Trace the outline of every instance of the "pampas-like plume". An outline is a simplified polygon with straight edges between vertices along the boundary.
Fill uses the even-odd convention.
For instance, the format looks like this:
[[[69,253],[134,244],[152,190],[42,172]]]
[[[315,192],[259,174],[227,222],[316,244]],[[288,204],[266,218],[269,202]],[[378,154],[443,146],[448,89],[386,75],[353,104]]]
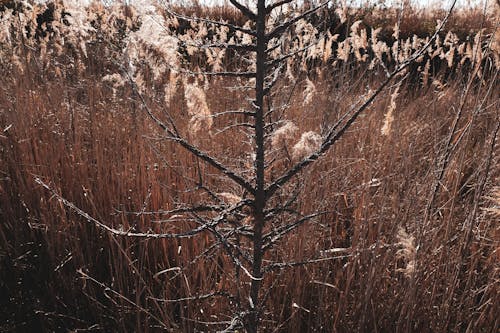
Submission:
[[[400,272],[403,272],[406,277],[411,277],[411,276],[415,270],[416,251],[415,240],[414,236],[408,234],[404,229],[400,227],[397,234],[397,244],[399,248],[396,253],[396,258],[404,261],[405,267],[396,270]]]
[[[116,89],[124,86],[125,82],[122,76],[118,73],[113,73],[115,74],[109,74],[104,76],[101,80],[102,82],[110,85],[112,89],[113,93],[113,97],[116,97]]]
[[[332,55],[332,47],[334,41],[335,43],[338,37],[338,34],[337,34],[333,36],[331,34],[328,30],[324,45],[323,54],[323,62],[327,62],[327,61]]]
[[[360,27],[363,21],[359,20],[354,22],[351,27],[350,38],[354,53],[357,61],[361,62],[365,62],[368,58],[368,54],[361,55],[361,51],[362,49],[366,50],[368,46],[367,34],[366,29]]]
[[[335,12],[339,17],[342,24],[346,22],[348,19],[348,8],[347,2],[346,0],[342,0],[341,2],[341,6],[335,10]]]
[[[272,134],[271,141],[271,145],[273,149],[278,149],[285,145],[287,142],[294,138],[295,134],[298,130],[298,128],[294,123],[290,121],[286,121],[284,125],[279,128]]]
[[[227,192],[222,192],[218,193],[218,195],[222,200],[230,205],[235,205],[239,203],[242,199],[240,196]]]
[[[392,123],[394,119],[393,113],[395,110],[397,105],[396,102],[397,98],[399,95],[400,84],[398,84],[396,88],[392,94],[391,95],[389,107],[385,115],[383,127],[381,129],[381,134],[385,136],[387,136],[390,134]]]
[[[308,78],[306,80],[306,86],[303,93],[303,105],[307,105],[311,103],[314,96],[315,96],[316,92],[316,88],[313,82]]]
[[[118,73],[112,73],[114,74],[109,74],[102,77],[101,81],[112,85],[114,87],[121,87],[125,85],[125,83],[122,76]]]
[[[377,61],[383,62],[383,57],[384,53],[388,55],[390,50],[389,48],[385,42],[383,41],[378,40],[378,36],[382,29],[383,28],[378,28],[376,29],[372,29],[371,44],[372,50],[375,56],[370,65],[370,69],[373,69]]]
[[[96,32],[95,28],[91,25],[91,20],[87,11],[87,7],[77,2],[63,1],[64,7],[64,11],[70,15],[65,16],[65,20],[69,21],[69,25],[61,24],[62,20],[60,19],[62,14],[61,10],[54,11],[55,19],[52,23],[53,27],[59,30],[63,38],[75,46],[78,46],[83,55],[87,57],[86,39],[88,40],[91,32]]]
[[[149,48],[154,50],[161,55],[161,61],[156,61],[152,58],[149,63],[155,64],[152,68],[155,79],[161,78],[167,69],[177,69],[179,66],[179,60],[177,51],[178,47],[178,38],[173,36],[164,28],[167,24],[161,15],[156,14],[142,17],[142,23],[140,29],[129,34],[127,38],[127,45],[125,51],[127,57],[132,66],[145,58],[150,58],[148,53],[144,51]]]
[[[10,26],[14,16],[13,15],[13,10],[11,9],[7,9],[2,13],[0,15],[0,43],[6,43],[10,44],[11,42],[10,30]]]
[[[427,87],[429,83],[430,67],[430,60],[427,60],[426,64],[424,66],[424,70],[422,74],[422,85],[425,87]]]
[[[500,185],[492,190],[490,195],[487,197],[491,202],[492,203],[491,207],[490,207],[484,209],[495,216],[500,217]]]
[[[350,39],[349,38],[345,40],[338,44],[337,53],[337,58],[345,62],[346,62],[350,59],[349,58],[351,51]]]
[[[302,134],[300,140],[296,143],[292,149],[292,159],[297,160],[311,154],[315,151],[318,150],[321,144],[322,140],[321,136],[317,133],[313,131],[309,131]]]
[[[188,127],[189,129],[189,133],[195,137],[198,132],[202,130],[204,131],[208,131],[212,128],[213,122],[212,115],[207,103],[206,96],[205,92],[196,84],[191,84],[185,83],[184,96],[186,100],[188,111],[188,113],[191,117]]]

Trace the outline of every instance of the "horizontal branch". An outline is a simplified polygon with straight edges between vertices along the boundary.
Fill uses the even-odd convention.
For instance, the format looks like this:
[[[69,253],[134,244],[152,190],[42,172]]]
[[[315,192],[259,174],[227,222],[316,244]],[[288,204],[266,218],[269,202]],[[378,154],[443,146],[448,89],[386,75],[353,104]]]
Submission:
[[[291,52],[282,56],[282,57],[274,59],[272,59],[265,64],[269,67],[272,67],[279,63],[280,63],[286,60],[291,57],[303,52],[316,45],[316,43],[311,43],[306,46],[302,48]]]
[[[229,50],[245,51],[252,52],[256,52],[256,45],[252,44],[243,44],[221,43],[208,43],[200,44],[190,43],[183,41],[181,43],[187,46],[195,47],[200,49],[219,48]]]
[[[217,130],[214,134],[215,135],[219,135],[229,130],[234,128],[238,128],[242,127],[245,128],[249,128],[254,129],[255,127],[255,125],[251,123],[235,123],[237,124],[232,124],[225,127]]]
[[[255,117],[256,113],[253,111],[248,111],[235,110],[231,111],[220,111],[222,112],[213,113],[210,117],[214,118],[226,115],[241,115]]]
[[[223,206],[219,205],[196,205],[198,206],[187,207],[183,207],[170,210],[162,210],[162,209],[155,211],[140,211],[136,212],[130,211],[126,211],[115,209],[115,212],[130,215],[134,215],[138,216],[145,215],[167,215],[184,213],[196,211],[197,212],[214,211],[218,212],[223,210]]]
[[[252,36],[256,36],[256,31],[244,28],[231,24],[223,22],[202,18],[187,16],[174,12],[167,8],[166,12],[174,16],[174,17],[182,19],[188,21],[201,22],[215,25],[220,26],[228,27],[229,28]]]
[[[256,73],[251,71],[247,72],[234,72],[230,71],[222,72],[215,72],[199,71],[201,72],[192,71],[184,69],[179,69],[175,71],[182,73],[191,75],[195,75],[216,76],[234,77],[249,78],[254,78],[256,75]]]
[[[310,264],[318,263],[328,261],[347,258],[352,257],[352,254],[348,254],[346,255],[327,257],[323,257],[304,260],[303,261],[289,262],[273,263],[268,265],[263,268],[263,272],[266,273],[278,270],[282,270],[283,269],[296,267],[303,266]]]
[[[219,292],[214,292],[206,294],[195,296],[186,297],[175,299],[165,299],[152,297],[148,297],[149,299],[160,302],[167,303],[174,303],[190,301],[202,300],[215,297],[224,297],[232,299],[234,299],[234,297],[228,293],[221,291],[217,291]]]

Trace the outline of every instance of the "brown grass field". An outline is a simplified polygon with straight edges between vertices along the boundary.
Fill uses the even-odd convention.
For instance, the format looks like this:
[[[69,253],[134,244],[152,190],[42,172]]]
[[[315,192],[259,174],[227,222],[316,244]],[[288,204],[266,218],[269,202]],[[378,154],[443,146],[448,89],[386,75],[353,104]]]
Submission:
[[[141,31],[141,16],[131,8],[96,5],[87,31],[61,23],[64,18],[82,23],[74,11],[70,17],[62,15],[62,1],[55,4],[55,23],[37,25],[36,16],[45,12],[43,4],[17,13],[2,7],[1,27],[9,27],[0,38],[0,332],[214,332],[225,328],[217,323],[231,320],[234,307],[224,292],[247,294],[248,278],[236,281],[234,265],[209,232],[188,239],[146,239],[112,235],[70,208],[71,204],[114,229],[148,232],[177,232],[197,226],[186,214],[162,214],[180,205],[207,202],[208,194],[199,190],[200,180],[218,192],[242,196],[242,190],[168,139],[144,112],[144,103],[164,120],[168,109],[182,134],[218,159],[244,173],[251,169],[251,146],[245,132],[227,126],[235,116],[211,117],[211,113],[239,109],[249,94],[234,88],[241,82],[235,78],[175,74],[165,63],[177,62],[194,71],[215,67],[209,55],[185,52],[172,61],[159,45],[138,41],[138,50],[132,59],[142,99],[124,77],[110,77],[126,64],[122,52],[128,36]],[[320,258],[313,263],[276,270],[263,280],[263,294],[267,292],[260,332],[498,332],[500,328],[500,177],[499,16],[476,9],[467,13],[457,11],[440,39],[444,43],[446,33],[458,31],[451,67],[447,65],[446,51],[429,52],[429,68],[424,61],[391,84],[328,152],[296,178],[285,191],[299,191],[295,208],[302,213],[327,212],[292,232],[268,252],[264,260],[292,263],[303,258]],[[382,66],[369,62],[377,57],[366,47],[357,55],[354,45],[349,58],[339,62],[340,53],[314,58],[289,60],[291,74],[284,77],[266,102],[285,105],[280,121],[296,127],[272,142],[274,161],[267,170],[266,179],[271,182],[298,158],[301,133],[320,132],[361,99],[385,77]],[[443,11],[408,11],[401,17],[400,39],[429,36]],[[359,9],[351,13],[347,25],[361,18],[364,27],[382,27],[382,39],[391,45],[397,19],[389,13]],[[178,9],[189,16],[198,15],[244,24],[245,19],[232,9],[197,6]],[[331,9],[327,29],[341,41],[348,36]],[[245,66],[226,53],[218,64],[226,69]],[[182,22],[173,22],[170,31],[173,36],[189,35]],[[483,55],[477,59],[458,52],[461,42]],[[195,298],[212,292],[217,297]],[[193,108],[206,114],[193,116]],[[395,56],[386,66],[394,66]],[[285,200],[284,192],[276,200]]]

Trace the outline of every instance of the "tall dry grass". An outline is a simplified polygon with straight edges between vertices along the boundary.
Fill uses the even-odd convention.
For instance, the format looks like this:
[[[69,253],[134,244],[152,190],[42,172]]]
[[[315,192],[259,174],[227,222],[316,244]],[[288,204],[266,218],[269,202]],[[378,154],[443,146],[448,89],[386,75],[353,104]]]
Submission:
[[[210,323],[231,319],[232,304],[222,297],[195,299],[193,296],[238,289],[232,264],[209,235],[187,240],[140,240],[109,235],[69,209],[34,180],[39,177],[59,194],[92,216],[122,230],[177,232],[195,223],[180,214],[174,216],[160,213],[182,202],[192,203],[207,199],[191,190],[200,174],[230,200],[235,190],[217,178],[213,170],[164,139],[145,115],[138,97],[127,82],[103,77],[118,72],[113,44],[126,43],[124,36],[103,34],[105,40],[68,34],[71,38],[92,38],[81,55],[81,44],[70,40],[62,46],[56,39],[42,47],[15,34],[3,50],[0,76],[0,331],[214,331],[221,328]],[[298,207],[303,215],[315,211],[329,211],[316,222],[303,226],[269,252],[273,259],[289,263],[297,258],[323,255],[317,263],[275,271],[263,289],[270,290],[261,330],[268,332],[498,332],[499,213],[498,182],[500,181],[498,138],[499,100],[498,70],[491,65],[479,80],[477,70],[460,72],[447,81],[435,73],[429,80],[434,83],[415,89],[410,83],[393,86],[390,93],[375,102],[364,116],[324,158],[292,185],[300,190]],[[269,171],[269,179],[278,176],[303,149],[315,145],[317,133],[312,132],[336,121],[343,112],[376,85],[382,72],[366,72],[366,67],[320,65],[317,76],[300,73],[294,76],[307,95],[293,94],[296,82],[283,80],[274,101],[293,96],[272,141],[276,162]],[[239,110],[243,92],[228,88],[238,83],[233,79],[211,80],[205,87],[192,82],[170,81],[168,102],[183,133],[210,118],[210,111]],[[231,165],[240,163],[239,157],[248,155],[243,133],[217,130],[230,116],[214,117],[211,133],[195,133],[198,144]],[[167,91],[161,84],[173,75],[155,75],[151,63],[137,69],[137,78],[154,113],[162,115]],[[111,16],[105,17],[110,30],[134,31],[133,19],[127,25]],[[152,61],[162,52],[149,45],[136,57]],[[185,99],[201,88],[206,97],[204,101]],[[193,103],[204,109],[203,117],[196,118]],[[134,16],[120,7],[124,17]]]

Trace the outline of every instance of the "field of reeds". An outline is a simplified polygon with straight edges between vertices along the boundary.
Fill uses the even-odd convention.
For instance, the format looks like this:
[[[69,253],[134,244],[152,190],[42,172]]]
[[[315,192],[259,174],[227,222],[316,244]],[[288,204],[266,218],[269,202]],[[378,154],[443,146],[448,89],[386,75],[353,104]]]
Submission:
[[[0,5],[0,332],[216,332],[229,327],[241,300],[247,299],[250,280],[233,263],[217,233],[203,232],[191,238],[130,237],[126,234],[178,234],[197,227],[198,213],[185,207],[204,207],[215,200],[232,206],[247,193],[167,136],[150,115],[169,123],[193,144],[249,179],[253,177],[254,152],[248,129],[233,125],[236,119],[245,125],[244,107],[252,100],[252,79],[211,74],[253,71],[252,54],[220,45],[252,43],[239,31],[188,18],[201,17],[251,28],[245,17],[228,5],[211,8],[190,4],[165,7],[155,4],[132,6],[94,2],[86,6],[62,0],[40,4],[1,0]],[[499,332],[500,301],[500,136],[500,56],[499,7],[456,9],[437,38],[431,39],[437,24],[446,14],[446,10],[374,7],[357,9],[336,2],[293,26],[275,54],[289,54],[266,104],[277,111],[269,117],[266,182],[272,182],[318,147],[328,128],[374,91],[390,72],[428,42],[430,46],[369,105],[338,142],[278,193],[272,204],[284,205],[293,193],[293,212],[315,216],[272,246],[262,261],[277,263],[262,282],[263,308],[260,327],[261,332]],[[237,222],[242,233],[252,228],[251,218],[229,216],[217,226],[222,234]],[[306,9],[298,5],[269,18],[277,22]],[[288,214],[268,221],[268,233],[281,229]]]

